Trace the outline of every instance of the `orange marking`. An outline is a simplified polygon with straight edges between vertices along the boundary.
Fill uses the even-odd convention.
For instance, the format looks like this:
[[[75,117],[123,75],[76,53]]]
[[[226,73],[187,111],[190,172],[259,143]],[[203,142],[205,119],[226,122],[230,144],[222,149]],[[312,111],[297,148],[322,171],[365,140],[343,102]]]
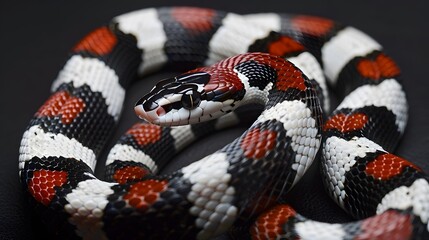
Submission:
[[[277,71],[277,76],[276,87],[278,90],[285,91],[290,88],[294,88],[304,92],[307,88],[305,85],[305,80],[302,72],[291,63],[286,61],[282,58],[277,56],[261,54],[262,53],[249,53],[243,60],[251,59],[261,64],[269,66],[273,68]]]
[[[279,56],[283,56],[287,55],[291,53],[303,51],[305,50],[305,47],[296,41],[289,37],[283,36],[281,36],[277,41],[273,42],[268,46],[268,50],[270,54],[271,54]]]
[[[363,128],[368,121],[368,116],[362,113],[358,113],[347,115],[341,113],[332,117],[325,123],[324,127],[324,131],[330,130],[331,129],[335,129],[339,131],[344,133],[359,130]]]
[[[277,69],[277,76],[276,87],[278,90],[285,91],[290,88],[294,88],[300,90],[300,91],[304,91],[308,88],[305,86],[305,81],[303,75],[303,73],[294,66],[292,64],[288,67],[284,67]]]
[[[378,80],[384,78],[391,78],[400,75],[400,69],[392,59],[384,54],[381,54],[377,56],[375,60],[367,59],[362,59],[357,63],[356,67],[358,72],[364,77],[374,80]]]
[[[81,98],[73,97],[66,91],[61,91],[52,95],[40,108],[35,115],[38,117],[48,116],[47,117],[61,116],[61,122],[64,124],[68,124],[72,123],[75,118],[83,111],[86,106],[84,102]]]
[[[162,130],[160,126],[146,123],[138,123],[134,125],[125,133],[131,135],[137,142],[140,146],[144,146],[148,144],[152,144],[158,141],[161,137],[161,130]]]
[[[29,180],[28,185],[28,189],[30,193],[35,199],[37,201],[41,203],[47,207],[55,196],[55,187],[60,187],[67,182],[67,172],[63,171],[38,170],[37,170],[33,172],[33,177]]]
[[[233,68],[231,67],[235,65],[223,66],[221,61],[219,64],[214,65],[210,67],[202,67],[186,72],[187,73],[204,72],[210,74],[210,79],[208,83],[203,87],[206,92],[223,89],[224,92],[229,91],[232,93],[243,89],[244,85],[235,72],[230,71],[225,69],[229,68]],[[229,62],[234,62],[234,64],[239,64],[233,61],[226,61]]]
[[[254,240],[277,239],[277,235],[284,234],[283,230],[283,226],[288,220],[296,215],[296,213],[290,206],[285,204],[281,204],[276,206],[260,215],[257,219],[253,225],[250,230],[252,239]]]
[[[268,151],[272,150],[275,147],[277,134],[276,132],[267,130],[262,131],[257,128],[255,129],[251,129],[246,135],[243,139],[240,146],[244,152],[244,154],[247,158],[251,158],[258,159],[264,157]]]
[[[410,239],[413,231],[412,220],[411,216],[399,213],[393,210],[389,210],[380,215],[377,215],[373,217],[363,220],[361,226],[362,232],[357,236],[353,239],[358,240],[374,239],[383,240],[395,240]]]
[[[188,7],[177,7],[172,9],[171,16],[178,22],[186,29],[194,31],[198,31],[205,32],[211,30],[213,26],[212,22],[215,15],[216,14],[214,10]]]
[[[387,180],[402,173],[403,169],[408,166],[417,170],[421,172],[421,169],[415,165],[408,161],[404,159],[389,153],[378,156],[374,161],[368,163],[365,170],[366,174],[372,176],[376,179],[383,180]]]
[[[163,180],[162,181],[158,180],[151,179],[149,180],[143,181],[133,184],[130,188],[129,192],[124,195],[123,199],[127,200],[130,205],[141,211],[144,211],[158,199],[161,192],[165,191],[167,188],[167,181]]]
[[[296,29],[304,33],[316,36],[322,36],[326,34],[333,28],[334,24],[335,23],[331,20],[319,17],[309,16],[296,16],[291,20],[292,22],[292,26]]]
[[[106,55],[110,53],[116,45],[118,40],[115,35],[108,27],[104,26],[94,30],[81,40],[73,49],[74,52],[86,51],[92,53],[96,55]]]
[[[117,183],[123,184],[135,180],[139,180],[141,179],[148,174],[150,174],[148,170],[142,167],[136,166],[129,166],[116,170],[113,176],[113,177]]]
[[[285,72],[278,72],[278,80],[276,83],[276,88],[279,90],[285,91],[290,88],[295,88],[302,91],[305,91],[307,87],[305,85],[305,81],[303,76],[301,72],[293,67],[293,72],[289,72],[285,73],[288,75],[283,75],[281,74]]]

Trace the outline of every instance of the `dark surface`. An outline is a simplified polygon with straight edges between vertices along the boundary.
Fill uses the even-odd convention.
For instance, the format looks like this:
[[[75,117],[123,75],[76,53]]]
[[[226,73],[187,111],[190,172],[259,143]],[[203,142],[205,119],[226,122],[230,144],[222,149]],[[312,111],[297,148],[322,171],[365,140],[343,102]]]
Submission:
[[[1,95],[0,180],[0,239],[39,239],[44,236],[45,229],[31,212],[19,183],[18,176],[18,151],[20,140],[28,122],[34,113],[49,95],[50,84],[66,60],[68,50],[82,37],[91,30],[119,14],[147,7],[177,5],[172,1],[111,1],[37,1],[26,3],[19,1],[0,2],[1,31],[0,40],[0,83]],[[404,85],[410,105],[410,117],[406,132],[396,153],[401,156],[414,162],[429,173],[429,164],[426,160],[429,152],[429,111],[427,105],[429,103],[427,62],[429,35],[426,24],[428,19],[423,0],[406,6],[404,1],[377,3],[370,1],[360,1],[352,4],[341,1],[265,1],[248,1],[244,4],[240,1],[211,1],[205,5],[200,1],[181,1],[179,5],[202,6],[240,13],[263,12],[278,12],[301,13],[325,16],[356,27],[368,33],[380,42],[397,62],[403,71]],[[331,202],[323,191],[317,169],[313,168],[306,176],[305,181],[297,185],[290,197],[292,203],[302,214],[318,220],[333,222],[350,220],[345,214]],[[177,159],[166,171],[170,171],[214,151],[227,143],[243,131],[244,127],[221,132],[213,136],[203,139],[199,145],[186,150]],[[123,117],[115,135],[115,139],[137,120],[132,110],[133,103],[148,90],[155,80],[171,75],[173,73],[165,73],[147,77],[149,82],[140,82],[130,90]],[[97,176],[102,176],[102,164],[98,164]]]

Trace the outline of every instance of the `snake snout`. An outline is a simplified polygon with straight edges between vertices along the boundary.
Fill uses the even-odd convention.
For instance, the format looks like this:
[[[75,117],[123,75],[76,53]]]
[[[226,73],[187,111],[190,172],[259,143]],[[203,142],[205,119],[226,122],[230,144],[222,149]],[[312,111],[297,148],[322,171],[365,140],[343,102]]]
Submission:
[[[142,105],[136,105],[134,108],[134,110],[136,114],[139,118],[147,121],[151,123],[156,123],[159,118],[161,115],[162,111],[157,111],[160,109],[158,109],[155,111],[145,111]],[[164,113],[165,115],[165,110]]]

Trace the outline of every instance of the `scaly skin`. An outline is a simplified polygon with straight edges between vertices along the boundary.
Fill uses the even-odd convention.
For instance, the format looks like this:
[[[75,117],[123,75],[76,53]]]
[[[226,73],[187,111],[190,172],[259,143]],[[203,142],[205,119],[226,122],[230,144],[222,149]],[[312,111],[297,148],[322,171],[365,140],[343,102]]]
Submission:
[[[322,171],[328,192],[336,202],[354,217],[362,218],[380,214],[354,223],[340,224],[317,223],[299,216],[287,206],[278,206],[259,217],[251,231],[252,238],[351,239],[424,239],[428,238],[429,188],[426,175],[414,164],[387,152],[392,151],[404,129],[407,118],[407,106],[404,91],[397,80],[400,72],[393,60],[383,53],[380,45],[360,31],[317,17],[285,15],[270,15],[269,20],[261,21],[264,16],[245,17],[208,9],[184,8],[144,9],[117,17],[111,23],[92,32],[73,48],[70,58],[54,83],[52,95],[36,114],[25,133],[21,144],[19,169],[22,183],[51,228],[59,234],[75,234],[84,238],[144,239],[207,239],[227,231],[230,226],[249,223],[235,220],[241,217],[253,217],[277,200],[300,179],[312,162],[322,142],[321,129],[325,131],[323,146]],[[206,123],[172,128],[140,123],[133,126],[112,149],[107,160],[107,182],[95,178],[93,171],[98,157],[119,118],[126,89],[137,74],[145,74],[164,66],[190,68],[215,62],[237,54],[243,54],[223,61],[211,67],[203,67],[159,84],[159,91],[150,93],[141,100],[136,108],[138,114],[157,124],[172,125],[198,122],[220,117]],[[219,151],[168,176],[155,175],[175,153],[202,135],[240,122],[248,116],[234,111],[237,106],[250,103],[263,104],[265,109],[252,126],[240,137]],[[320,104],[325,110],[329,107],[324,75],[345,99],[322,125]],[[265,52],[270,54],[248,54],[244,52]],[[303,71],[286,61],[280,57],[285,57]],[[184,88],[177,87],[175,82],[181,82]],[[172,96],[161,95],[168,90]],[[318,63],[323,63],[323,73]]]

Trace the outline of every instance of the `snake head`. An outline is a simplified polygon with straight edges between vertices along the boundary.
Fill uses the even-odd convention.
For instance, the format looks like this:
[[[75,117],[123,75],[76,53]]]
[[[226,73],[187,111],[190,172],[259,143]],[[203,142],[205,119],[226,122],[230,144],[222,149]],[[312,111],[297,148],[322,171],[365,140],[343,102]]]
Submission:
[[[228,75],[221,71],[211,71],[206,68],[202,68],[171,78],[165,79],[157,83],[150,92],[141,98],[135,105],[135,112],[140,118],[152,123],[165,126],[175,126],[196,123],[208,120],[225,114],[222,110],[230,111],[237,96],[237,89],[234,85],[224,81]]]

